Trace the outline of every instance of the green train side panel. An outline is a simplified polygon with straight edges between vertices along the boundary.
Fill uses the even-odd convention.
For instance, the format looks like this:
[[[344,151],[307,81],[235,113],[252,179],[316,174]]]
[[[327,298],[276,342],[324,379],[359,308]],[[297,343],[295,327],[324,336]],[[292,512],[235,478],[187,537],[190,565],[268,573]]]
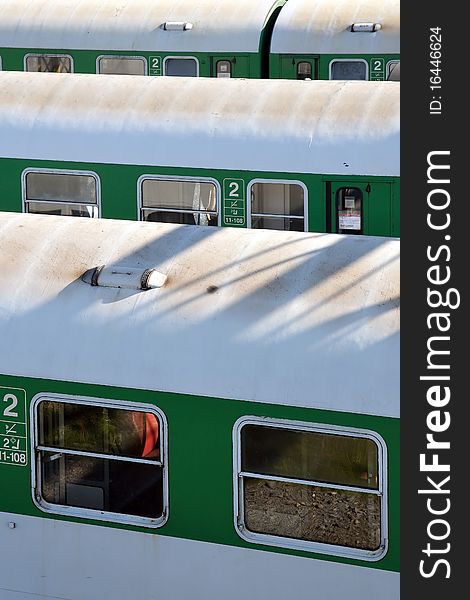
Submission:
[[[378,81],[386,80],[387,66],[388,62],[400,59],[400,54],[394,54],[363,55],[353,54],[294,54],[290,55],[272,54],[270,57],[270,78],[297,79],[297,66],[299,62],[309,62],[312,67],[312,79],[326,80],[330,79],[330,65],[331,61],[339,59],[352,60],[365,60],[368,64],[368,68],[369,80]]]
[[[0,57],[3,70],[13,71],[24,71],[24,59],[27,54],[65,54],[72,57],[74,73],[85,73],[94,74],[97,70],[97,59],[101,56],[115,56],[144,57],[147,62],[147,75],[155,76],[164,75],[162,66],[165,58],[169,57],[188,56],[196,58],[199,64],[199,75],[203,77],[216,76],[215,65],[218,60],[230,60],[232,67],[232,77],[245,78],[261,78],[261,53],[238,53],[234,54],[220,53],[198,53],[164,52],[160,53],[156,51],[150,52],[117,51],[99,50],[64,50],[36,48],[20,49],[0,48]]]
[[[96,172],[100,180],[101,196],[101,216],[106,218],[138,220],[137,195],[137,182],[142,175],[166,175],[211,178],[218,181],[221,191],[221,226],[247,227],[248,184],[255,179],[266,179],[304,182],[308,192],[308,230],[314,232],[336,232],[334,215],[329,187],[339,181],[348,186],[370,187],[371,191],[367,196],[364,212],[364,234],[399,237],[400,233],[398,178],[394,177],[338,176],[333,176],[291,173],[233,171],[221,170],[85,163],[79,163],[0,158],[0,211],[22,212],[22,172],[27,168],[62,169]]]
[[[165,525],[155,531],[139,527],[44,513],[33,503],[31,489],[31,456],[28,451],[28,464],[0,464],[0,511],[37,517],[86,523],[202,541],[345,563],[392,571],[399,571],[399,419],[259,403],[94,385],[6,376],[0,376],[1,395],[14,388],[17,395],[25,398],[25,412],[28,431],[31,425],[29,421],[29,407],[34,395],[51,393],[146,403],[157,406],[166,414],[168,425],[169,519]],[[259,416],[366,429],[379,433],[386,442],[388,454],[388,498],[389,542],[388,551],[384,558],[376,562],[363,561],[248,543],[237,535],[233,522],[233,481],[232,430],[235,423],[241,416]],[[30,450],[29,436],[25,442]]]

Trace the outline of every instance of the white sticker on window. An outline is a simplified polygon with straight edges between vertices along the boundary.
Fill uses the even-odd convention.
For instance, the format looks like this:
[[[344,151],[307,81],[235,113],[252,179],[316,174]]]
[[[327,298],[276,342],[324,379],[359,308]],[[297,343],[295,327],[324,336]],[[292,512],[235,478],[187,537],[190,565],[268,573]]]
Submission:
[[[361,230],[361,221],[360,216],[339,216],[339,229],[346,230]]]

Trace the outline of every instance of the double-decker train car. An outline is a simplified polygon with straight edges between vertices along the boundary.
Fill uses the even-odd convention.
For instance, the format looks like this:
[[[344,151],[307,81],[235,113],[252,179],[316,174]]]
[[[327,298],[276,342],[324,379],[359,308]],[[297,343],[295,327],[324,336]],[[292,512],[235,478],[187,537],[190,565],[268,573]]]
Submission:
[[[4,72],[0,74],[0,205],[2,210],[224,226],[391,236],[399,236],[399,84],[388,82],[319,82],[271,80],[235,80],[191,78],[153,78]]]
[[[318,79],[387,79],[399,56],[399,1],[394,0],[288,0],[189,0],[99,0],[0,0],[0,69],[13,70],[116,74],[187,76]]]
[[[354,80],[399,80],[397,67],[400,56],[400,0],[289,0],[280,12],[274,27],[270,49],[270,76],[291,79],[319,79]]]
[[[398,596],[399,422],[399,241],[388,238],[180,226],[176,225],[0,213],[0,511],[1,599],[90,600],[105,597],[122,600],[251,598],[281,600],[295,592],[297,599],[397,600]]]

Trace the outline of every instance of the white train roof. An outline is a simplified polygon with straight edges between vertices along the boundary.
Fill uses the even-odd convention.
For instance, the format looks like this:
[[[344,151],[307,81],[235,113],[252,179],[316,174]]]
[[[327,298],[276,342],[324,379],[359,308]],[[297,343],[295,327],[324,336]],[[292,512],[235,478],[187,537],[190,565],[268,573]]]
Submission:
[[[398,239],[220,228],[0,213],[0,370],[3,374],[72,381],[381,415],[397,416],[399,408],[399,243]],[[92,286],[82,280],[83,273],[99,265],[108,265],[110,271],[155,268],[166,278],[165,286],[145,291]]]
[[[58,160],[84,162],[288,172],[327,173],[350,175],[399,175],[399,85],[393,82],[353,82],[254,80],[230,80],[211,78],[163,78],[4,72],[0,76],[0,157]]]
[[[334,54],[389,53],[398,53],[400,48],[400,7],[399,0],[288,0],[287,4],[283,7],[275,24],[271,46],[272,53],[330,53]],[[378,32],[351,32],[351,25],[360,23],[372,23],[382,25]]]
[[[264,24],[277,0],[182,0],[0,0],[0,46],[22,48],[119,50],[137,51],[188,52],[258,52],[261,33]],[[184,31],[170,31],[163,28],[165,22],[192,23],[192,29]]]

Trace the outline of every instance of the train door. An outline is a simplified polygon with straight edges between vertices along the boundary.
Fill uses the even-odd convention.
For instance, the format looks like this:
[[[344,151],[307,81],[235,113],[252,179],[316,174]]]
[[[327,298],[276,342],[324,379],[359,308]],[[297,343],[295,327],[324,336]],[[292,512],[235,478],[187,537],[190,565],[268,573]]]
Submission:
[[[306,56],[296,56],[288,55],[280,57],[280,78],[285,79],[298,79],[296,80],[318,79],[318,65],[319,57],[310,55]]]
[[[329,189],[327,201],[329,205],[328,213],[330,218],[328,230],[334,233],[340,233],[356,235],[367,235],[390,236],[394,235],[392,224],[392,184],[387,182],[365,182],[336,181],[328,182],[327,189]]]
[[[235,77],[240,78],[250,78],[250,64],[248,56],[231,56],[219,56],[211,58],[211,76],[219,78],[231,78]]]

